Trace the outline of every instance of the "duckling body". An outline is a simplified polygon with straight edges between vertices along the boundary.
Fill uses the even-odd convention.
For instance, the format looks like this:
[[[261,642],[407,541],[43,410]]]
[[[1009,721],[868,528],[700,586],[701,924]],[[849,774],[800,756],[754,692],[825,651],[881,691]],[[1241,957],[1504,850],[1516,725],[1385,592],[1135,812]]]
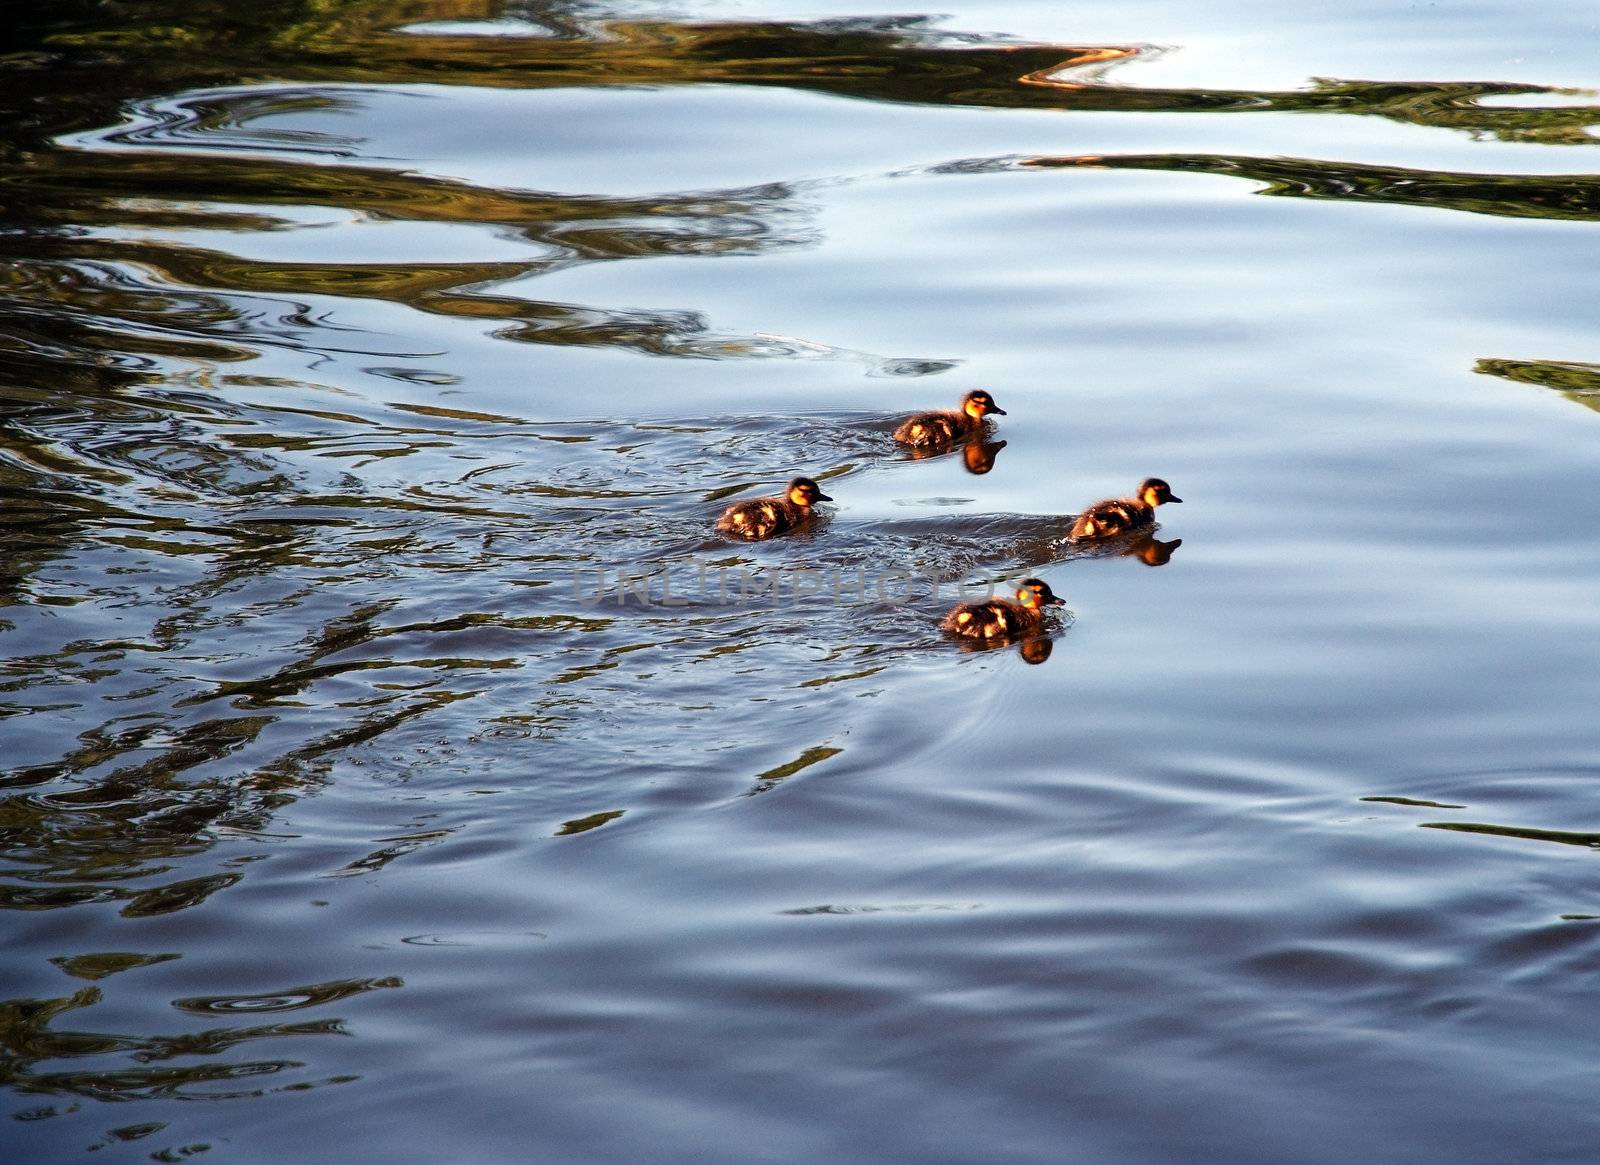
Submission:
[[[1076,519],[1070,533],[1070,538],[1075,541],[1109,538],[1153,525],[1155,507],[1166,502],[1179,503],[1183,500],[1173,495],[1170,486],[1162,479],[1150,478],[1143,481],[1133,496],[1099,501],[1086,508]]]
[[[813,516],[814,502],[834,500],[822,492],[815,481],[806,477],[797,477],[790,482],[783,496],[751,499],[731,504],[720,517],[716,527],[719,532],[732,537],[750,541],[767,539],[793,531],[809,523]]]
[[[958,409],[927,412],[914,415],[902,423],[895,431],[893,437],[897,443],[916,449],[949,448],[979,432],[986,415],[1006,415],[1005,410],[998,408],[989,392],[976,390],[965,395]]]
[[[1083,512],[1074,523],[1071,533],[1073,540],[1113,537],[1138,529],[1151,526],[1154,520],[1154,509],[1136,498],[1123,499],[1107,499],[1095,503]]]
[[[1064,605],[1065,601],[1053,593],[1047,583],[1037,578],[1028,578],[1019,583],[1016,600],[999,599],[959,604],[948,613],[941,624],[943,630],[962,638],[990,642],[1004,642],[1037,634],[1043,626],[1045,606]]]

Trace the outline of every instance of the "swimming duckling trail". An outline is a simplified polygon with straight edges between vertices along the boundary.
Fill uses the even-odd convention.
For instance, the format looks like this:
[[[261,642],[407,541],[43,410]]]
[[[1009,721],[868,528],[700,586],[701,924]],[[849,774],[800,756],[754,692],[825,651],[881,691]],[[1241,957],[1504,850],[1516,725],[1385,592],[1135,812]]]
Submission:
[[[842,611],[816,609],[836,593],[835,581],[849,585],[861,579],[869,597],[900,596],[920,590],[906,576],[945,583],[995,581],[1079,559],[1132,555],[1159,557],[1142,537],[1122,538],[1103,544],[1073,544],[1069,537],[1074,515],[961,512],[859,518],[852,515],[851,483],[862,475],[884,473],[900,459],[886,433],[893,423],[880,417],[833,413],[807,417],[705,418],[669,423],[639,422],[622,445],[571,448],[570,480],[581,479],[590,493],[615,493],[606,509],[607,541],[599,546],[587,537],[570,561],[585,581],[581,592],[591,596],[603,571],[614,598],[619,575],[658,569],[680,585],[687,570],[697,583],[689,609],[701,610],[706,591],[699,569],[713,570],[712,585],[725,601],[742,602],[749,588],[737,581],[730,600],[723,576],[728,572],[814,572],[826,577],[801,583],[811,599],[805,616],[819,631],[834,619],[844,628],[878,616],[863,609],[883,602],[858,604]],[[797,466],[807,468],[837,501],[820,506],[812,522],[798,531],[754,546],[717,535],[710,527],[724,504],[776,491]],[[664,482],[724,477],[730,464],[740,467],[736,480],[704,492],[662,489],[634,495],[606,488],[612,469],[630,479],[656,471]],[[925,499],[918,509],[967,501]],[[614,468],[604,459],[614,450],[625,458]],[[634,583],[638,600],[648,592]],[[959,459],[960,448],[945,454]]]
[[[341,452],[337,461],[309,457],[291,476],[263,443],[251,457],[225,456],[206,443],[177,458],[131,427],[113,445],[98,439],[82,455],[149,481],[152,504],[130,513],[40,483],[5,535],[18,587],[34,588],[63,565],[98,573],[97,601],[117,610],[138,595],[140,616],[106,637],[58,640],[33,626],[30,650],[11,661],[13,680],[37,685],[99,661],[104,747],[6,778],[20,787],[132,763],[154,738],[169,741],[157,769],[209,789],[189,828],[265,829],[272,787],[314,787],[333,760],[382,772],[438,733],[428,723],[445,708],[469,709],[476,729],[427,746],[434,763],[407,779],[444,787],[493,766],[517,772],[573,729],[585,770],[615,774],[607,799],[639,806],[670,772],[695,773],[711,748],[732,772],[765,772],[811,723],[850,724],[853,702],[887,670],[948,657],[936,623],[955,596],[953,581],[924,598],[920,576],[995,582],[1067,562],[1066,517],[957,514],[859,521],[851,517],[851,484],[897,463],[885,418],[842,415],[538,424],[503,415],[413,406],[382,425],[324,408],[297,410],[301,446]],[[812,467],[838,501],[816,531],[750,547],[730,543],[710,531],[721,498],[782,480],[797,466]],[[544,780],[536,795],[552,828],[597,810],[584,783]],[[620,571],[668,572],[684,606],[616,600]],[[119,778],[131,815],[174,804],[161,785]],[[405,482],[379,486],[399,451],[410,454]],[[800,571],[823,575],[796,604],[791,591]],[[428,447],[444,441],[468,462],[429,459]],[[844,602],[822,592],[829,576],[845,582]],[[67,883],[49,898],[106,891]],[[259,780],[230,784],[224,773],[256,770]],[[40,842],[65,840],[43,826]],[[595,596],[604,570],[610,593]]]

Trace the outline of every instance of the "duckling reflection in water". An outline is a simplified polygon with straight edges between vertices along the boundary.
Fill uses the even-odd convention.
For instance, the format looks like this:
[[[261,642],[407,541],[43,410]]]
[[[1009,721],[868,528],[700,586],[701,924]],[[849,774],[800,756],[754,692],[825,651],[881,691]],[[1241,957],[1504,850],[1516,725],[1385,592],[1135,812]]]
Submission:
[[[1007,442],[1003,440],[993,441],[985,440],[981,433],[974,433],[961,445],[964,468],[972,475],[983,475],[991,471],[1000,451],[1006,447]],[[950,447],[930,446],[920,446],[907,449],[910,460],[920,460],[944,455],[950,451]]]
[[[1006,415],[1005,410],[998,407],[989,393],[983,390],[974,390],[963,397],[959,409],[928,412],[911,416],[894,431],[893,438],[898,443],[912,448],[949,449],[960,441],[980,432],[986,415]]]
[[[1018,645],[1018,653],[1025,662],[1031,665],[1041,664],[1050,658],[1053,648],[1053,640],[1047,635],[1042,634],[1022,640]]]
[[[1042,664],[1051,657],[1054,641],[1048,632],[1042,631],[1038,634],[1015,640],[978,641],[965,640],[961,643],[960,650],[967,653],[979,653],[995,651],[1004,651],[1015,645],[1017,653],[1025,663],[1032,665]]]
[[[766,498],[749,499],[732,504],[723,513],[717,523],[716,530],[728,536],[745,540],[762,540],[791,532],[809,523],[813,516],[812,508],[816,502],[834,500],[823,492],[812,478],[800,476],[790,482],[783,496]]]
[[[1182,546],[1184,539],[1175,539],[1163,542],[1150,535],[1145,535],[1121,552],[1123,556],[1138,557],[1145,565],[1153,567],[1166,565],[1178,548]]]
[[[988,644],[999,644],[1039,635],[1044,625],[1045,607],[1065,605],[1065,600],[1055,595],[1047,582],[1038,578],[1026,578],[1018,584],[1015,600],[999,599],[959,604],[950,610],[941,624],[943,630],[966,640]]]
[[[968,473],[975,475],[984,475],[991,471],[998,456],[999,451],[1006,447],[1007,441],[983,441],[980,434],[968,439],[963,449],[963,464]]]
[[[1114,537],[1130,531],[1153,525],[1155,507],[1165,503],[1179,503],[1183,500],[1175,496],[1167,482],[1158,478],[1149,478],[1142,482],[1133,496],[1099,501],[1086,508],[1075,521],[1069,536],[1074,541]]]

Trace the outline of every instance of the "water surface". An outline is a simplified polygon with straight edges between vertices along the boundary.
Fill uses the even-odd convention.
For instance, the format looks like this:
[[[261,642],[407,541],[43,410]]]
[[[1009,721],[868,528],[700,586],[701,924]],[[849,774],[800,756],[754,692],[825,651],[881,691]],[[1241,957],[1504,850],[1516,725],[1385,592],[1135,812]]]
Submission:
[[[18,1159],[593,1160],[1588,1161],[1597,1131],[1586,1018],[1596,1010],[1600,587],[1597,24],[1586,12],[1371,4],[1292,19],[1267,4],[991,5],[920,15],[852,6],[283,3],[239,15],[208,6],[67,4],[11,25],[0,200],[0,601],[6,1131]],[[891,581],[906,570],[979,584],[1042,574],[1073,609],[1044,651],[961,652],[935,630],[949,601]],[[728,546],[708,532],[726,498],[778,488],[801,471],[839,500],[817,531],[772,545]],[[1071,513],[1152,473],[1174,483],[1156,551],[1086,554],[1062,541]],[[1006,409],[988,454],[909,460],[887,438],[896,418],[979,385]],[[594,601],[596,578],[663,570],[686,604]],[[751,602],[748,585],[819,578],[801,604]]]

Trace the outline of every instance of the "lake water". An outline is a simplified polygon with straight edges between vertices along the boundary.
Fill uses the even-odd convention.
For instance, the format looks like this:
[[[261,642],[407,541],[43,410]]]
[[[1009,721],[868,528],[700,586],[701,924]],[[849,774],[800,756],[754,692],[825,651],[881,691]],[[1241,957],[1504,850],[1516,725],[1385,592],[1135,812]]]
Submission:
[[[0,114],[0,653],[4,1122],[8,1161],[1592,1162],[1600,948],[1600,14],[1588,5],[1358,3],[1320,14],[1257,1],[966,5],[921,15],[875,1],[604,6],[447,0],[112,5],[76,0],[8,18]],[[1071,607],[1044,646],[965,652],[936,630],[955,590],[906,580],[909,572],[982,584],[1040,574]],[[888,439],[896,419],[983,386],[1006,408],[989,452],[909,460]],[[735,547],[710,532],[726,498],[777,489],[804,472],[838,500],[813,531]],[[1151,474],[1174,485],[1155,544],[1090,554],[1063,541],[1072,513]]]

